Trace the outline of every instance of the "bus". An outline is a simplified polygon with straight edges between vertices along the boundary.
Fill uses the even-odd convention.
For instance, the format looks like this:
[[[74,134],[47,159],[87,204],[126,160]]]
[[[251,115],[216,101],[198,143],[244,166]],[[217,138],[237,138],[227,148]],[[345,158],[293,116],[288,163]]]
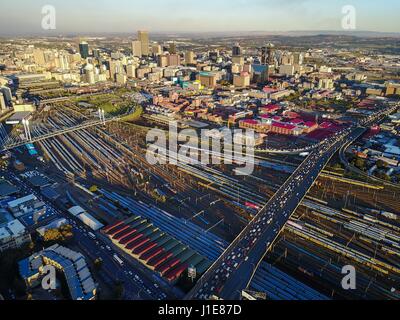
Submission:
[[[118,255],[114,254],[113,257],[116,262],[121,266],[125,265],[124,264],[124,262],[120,259],[122,258],[118,257]]]

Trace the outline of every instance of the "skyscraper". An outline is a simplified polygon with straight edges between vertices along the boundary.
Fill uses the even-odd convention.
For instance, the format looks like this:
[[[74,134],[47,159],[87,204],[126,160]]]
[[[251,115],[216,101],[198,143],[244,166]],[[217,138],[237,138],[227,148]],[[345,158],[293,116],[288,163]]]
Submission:
[[[186,51],[185,54],[185,62],[187,65],[194,64],[195,64],[195,53],[192,51]]]
[[[142,55],[147,56],[149,55],[149,35],[148,31],[138,31],[138,39],[141,43],[141,47]]]
[[[237,43],[233,46],[232,51],[232,55],[235,56],[241,56],[242,52],[241,48],[239,44],[240,43]]]
[[[83,59],[87,59],[89,56],[89,46],[87,42],[82,41],[79,45],[79,50],[80,54]]]
[[[142,57],[142,45],[140,41],[138,40],[136,40],[132,42],[132,52],[133,56],[138,57]]]
[[[12,93],[10,88],[5,86],[1,86],[3,87],[0,87],[0,92],[3,96],[6,106],[12,106]]]
[[[36,48],[35,48],[33,52],[33,56],[34,60],[35,63],[40,66],[44,66],[46,62],[43,50]]]
[[[0,111],[2,111],[6,109],[6,105],[4,97],[2,93],[0,91]]]
[[[266,65],[271,65],[275,63],[275,58],[274,45],[270,43],[267,43],[261,50],[261,64]]]
[[[171,42],[169,46],[169,50],[170,54],[176,54],[177,52],[177,50],[175,42]]]

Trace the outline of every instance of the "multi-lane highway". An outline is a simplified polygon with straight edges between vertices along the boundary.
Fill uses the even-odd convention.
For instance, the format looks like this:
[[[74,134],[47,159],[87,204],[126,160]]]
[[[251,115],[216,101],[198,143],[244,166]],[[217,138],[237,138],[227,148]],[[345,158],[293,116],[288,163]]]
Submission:
[[[281,187],[265,206],[239,235],[222,255],[200,279],[196,285],[186,297],[186,299],[208,299],[213,296],[228,300],[240,299],[242,290],[248,286],[262,259],[282,230],[290,217],[295,211],[324,168],[335,153],[343,146],[357,139],[367,130],[363,127],[352,126],[347,129],[341,131],[326,140],[314,151],[307,158]],[[394,111],[397,108],[389,108],[363,120],[361,125],[368,125]]]

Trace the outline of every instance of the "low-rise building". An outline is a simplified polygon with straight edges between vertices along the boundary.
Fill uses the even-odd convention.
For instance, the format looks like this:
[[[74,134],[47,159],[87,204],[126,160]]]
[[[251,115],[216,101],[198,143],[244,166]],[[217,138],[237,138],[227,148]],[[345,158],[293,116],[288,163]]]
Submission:
[[[30,233],[26,229],[19,220],[13,220],[4,224],[0,225],[0,252],[10,249],[14,249],[19,247],[26,243],[31,241]]]
[[[27,258],[20,261],[19,264],[19,270],[21,277],[25,280],[27,287],[34,287],[38,285],[40,280],[44,276],[43,269],[44,266],[49,265],[64,273],[71,297],[74,300],[93,300],[96,298],[97,288],[87,265],[85,258],[82,254],[56,244]]]

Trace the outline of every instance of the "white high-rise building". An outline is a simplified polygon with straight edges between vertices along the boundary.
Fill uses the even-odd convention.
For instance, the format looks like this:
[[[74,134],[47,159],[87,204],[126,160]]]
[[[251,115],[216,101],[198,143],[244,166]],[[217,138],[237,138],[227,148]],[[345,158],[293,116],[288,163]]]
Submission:
[[[136,57],[142,57],[142,45],[140,41],[138,40],[136,40],[132,42],[132,55]]]

